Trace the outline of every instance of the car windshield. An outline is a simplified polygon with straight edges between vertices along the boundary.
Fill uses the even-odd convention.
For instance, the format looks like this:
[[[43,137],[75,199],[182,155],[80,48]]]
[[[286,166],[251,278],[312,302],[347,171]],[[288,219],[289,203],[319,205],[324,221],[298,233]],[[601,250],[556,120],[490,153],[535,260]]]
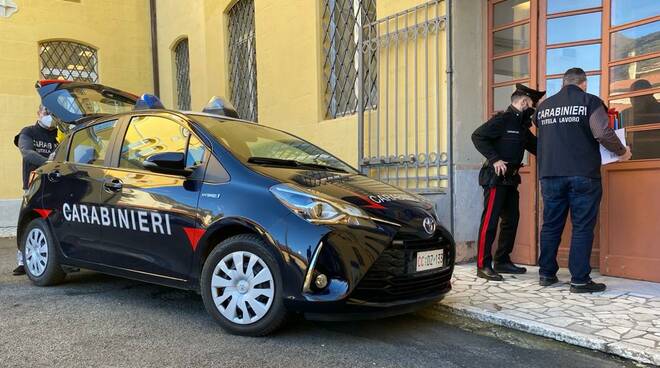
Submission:
[[[57,104],[72,114],[80,115],[82,116],[96,114],[116,114],[133,110],[134,103],[128,99],[108,91],[89,88],[69,88],[55,91]]]
[[[226,120],[204,115],[194,115],[193,118],[202,124],[206,129],[238,158],[245,163],[274,166],[296,167],[345,172],[356,173],[356,170],[324,150],[306,141],[281,131],[250,123]]]

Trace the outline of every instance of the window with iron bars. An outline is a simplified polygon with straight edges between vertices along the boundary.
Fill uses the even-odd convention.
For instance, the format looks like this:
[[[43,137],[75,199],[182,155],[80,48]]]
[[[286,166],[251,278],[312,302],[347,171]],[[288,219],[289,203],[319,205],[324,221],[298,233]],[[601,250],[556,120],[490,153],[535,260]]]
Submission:
[[[177,106],[179,110],[191,110],[190,76],[189,55],[189,47],[188,38],[179,41],[174,48],[175,73],[176,83],[176,88]]]
[[[256,49],[254,0],[240,0],[228,11],[229,45],[229,82],[231,101],[239,114],[240,118],[256,122],[258,118],[257,77]]]
[[[361,53],[358,49],[359,33],[362,32],[364,40],[369,37],[368,25],[376,21],[376,0],[324,0],[324,9],[322,18],[324,35],[323,44],[325,57],[323,67],[325,83],[325,95],[326,117],[333,118],[357,113],[359,89],[358,72],[360,63],[364,63],[363,88],[365,109],[377,107],[377,73],[376,50],[367,50]]]
[[[42,79],[55,79],[96,83],[99,79],[97,68],[98,62],[96,49],[76,42],[68,41],[46,41],[39,43],[40,74]]]

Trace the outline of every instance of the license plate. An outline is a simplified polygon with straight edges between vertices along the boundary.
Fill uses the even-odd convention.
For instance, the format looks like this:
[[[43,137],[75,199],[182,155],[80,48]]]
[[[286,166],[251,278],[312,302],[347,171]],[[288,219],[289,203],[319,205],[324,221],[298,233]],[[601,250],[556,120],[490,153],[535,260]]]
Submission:
[[[444,249],[439,249],[435,250],[419,252],[416,255],[416,270],[417,272],[435,269],[443,267],[444,263]]]

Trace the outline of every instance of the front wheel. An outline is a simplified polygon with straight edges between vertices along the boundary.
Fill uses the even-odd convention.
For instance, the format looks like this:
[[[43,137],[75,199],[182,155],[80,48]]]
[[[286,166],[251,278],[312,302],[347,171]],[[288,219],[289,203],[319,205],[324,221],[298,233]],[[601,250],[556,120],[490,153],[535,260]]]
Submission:
[[[25,230],[21,245],[26,273],[29,279],[35,284],[39,286],[49,286],[58,284],[62,282],[66,275],[59,264],[58,253],[51,234],[45,221],[41,219],[35,219],[29,223]]]
[[[271,249],[260,237],[249,233],[232,237],[222,242],[210,253],[203,267],[201,278],[201,293],[206,309],[223,328],[233,334],[251,336],[264,336],[276,330],[285,320],[287,312],[282,300],[280,269]]]

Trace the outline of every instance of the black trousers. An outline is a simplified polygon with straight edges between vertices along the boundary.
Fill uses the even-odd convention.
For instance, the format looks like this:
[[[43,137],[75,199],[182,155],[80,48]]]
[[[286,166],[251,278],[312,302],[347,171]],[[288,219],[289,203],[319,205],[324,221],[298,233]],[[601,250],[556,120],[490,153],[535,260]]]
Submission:
[[[484,208],[479,229],[477,262],[479,268],[491,266],[493,261],[492,252],[492,245],[496,236],[498,220],[500,224],[500,229],[498,247],[495,254],[495,263],[502,263],[510,262],[510,255],[513,249],[519,220],[519,193],[516,185],[497,185],[495,187],[484,189]]]

